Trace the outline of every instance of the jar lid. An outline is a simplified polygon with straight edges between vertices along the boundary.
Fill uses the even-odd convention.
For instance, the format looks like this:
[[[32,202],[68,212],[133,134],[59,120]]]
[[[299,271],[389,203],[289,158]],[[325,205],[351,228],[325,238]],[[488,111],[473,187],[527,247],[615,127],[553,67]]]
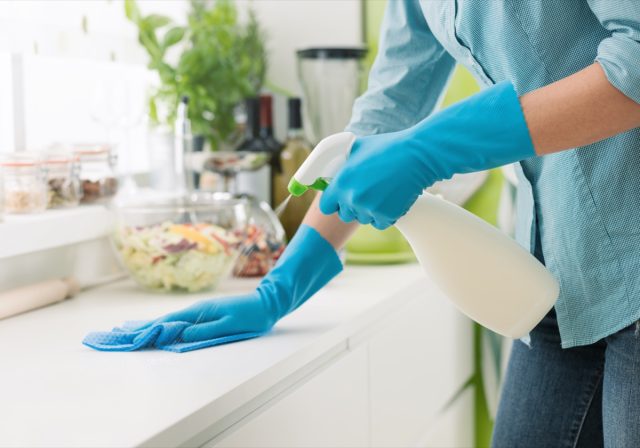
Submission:
[[[14,168],[29,167],[35,167],[41,165],[42,160],[40,156],[34,154],[26,153],[14,153],[0,156],[0,167]]]
[[[71,145],[71,147],[74,153],[81,156],[90,155],[97,155],[101,154],[110,153],[112,149],[112,146],[108,144],[94,143],[80,143]]]
[[[365,57],[369,49],[362,47],[312,47],[314,48],[309,48],[297,50],[297,54],[299,58],[304,59],[361,59]]]
[[[76,162],[80,159],[79,154],[62,151],[48,151],[43,156],[43,160],[44,164],[49,165],[61,165]]]

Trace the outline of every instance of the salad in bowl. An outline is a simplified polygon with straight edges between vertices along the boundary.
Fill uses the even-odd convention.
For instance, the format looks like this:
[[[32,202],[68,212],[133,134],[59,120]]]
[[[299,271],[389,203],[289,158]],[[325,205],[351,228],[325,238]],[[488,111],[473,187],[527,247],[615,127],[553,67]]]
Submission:
[[[230,274],[245,244],[248,227],[248,206],[246,200],[222,193],[198,193],[193,195],[149,201],[117,204],[117,223],[113,243],[120,260],[135,282],[148,289],[165,292],[195,292],[213,288]]]

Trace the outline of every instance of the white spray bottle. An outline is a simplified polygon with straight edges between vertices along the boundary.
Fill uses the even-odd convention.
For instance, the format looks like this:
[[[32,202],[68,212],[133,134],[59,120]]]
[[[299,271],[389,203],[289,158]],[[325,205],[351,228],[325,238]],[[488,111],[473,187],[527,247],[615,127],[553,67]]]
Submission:
[[[471,213],[449,202],[425,192],[417,200],[407,214],[397,221],[396,226],[408,241],[425,272],[463,313],[484,326],[502,335],[513,338],[523,337],[538,323],[553,306],[559,294],[559,284],[542,264],[514,241],[497,229]],[[324,190],[348,158],[355,136],[349,132],[342,132],[323,139],[301,166],[289,183],[289,190],[292,195],[299,196],[309,189]]]

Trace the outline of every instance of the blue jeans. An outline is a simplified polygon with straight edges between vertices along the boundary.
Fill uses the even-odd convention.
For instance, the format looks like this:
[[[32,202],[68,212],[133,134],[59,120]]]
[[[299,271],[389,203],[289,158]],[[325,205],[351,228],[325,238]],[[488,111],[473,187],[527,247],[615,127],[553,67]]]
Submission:
[[[555,314],[552,310],[531,333],[531,349],[519,340],[514,342],[503,389],[493,435],[492,446],[496,448],[594,447],[623,448],[640,447],[640,325],[634,324],[592,345],[562,349]]]

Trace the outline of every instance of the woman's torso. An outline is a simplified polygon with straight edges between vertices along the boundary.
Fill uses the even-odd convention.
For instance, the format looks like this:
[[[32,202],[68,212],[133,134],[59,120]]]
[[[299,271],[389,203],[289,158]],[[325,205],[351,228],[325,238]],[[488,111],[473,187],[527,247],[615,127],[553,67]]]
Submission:
[[[640,162],[640,130],[636,129],[598,143],[521,162],[518,208],[517,240],[533,252],[536,230],[539,234],[546,265],[561,282],[561,295],[556,307],[564,347],[594,342],[640,317],[640,232],[640,183],[636,178]],[[449,1],[422,0],[420,4],[432,32],[451,55],[470,70],[482,84],[487,85],[509,79],[521,95],[570,75],[592,64],[596,58],[600,42],[611,34],[597,19],[586,0],[559,1],[555,0]]]

